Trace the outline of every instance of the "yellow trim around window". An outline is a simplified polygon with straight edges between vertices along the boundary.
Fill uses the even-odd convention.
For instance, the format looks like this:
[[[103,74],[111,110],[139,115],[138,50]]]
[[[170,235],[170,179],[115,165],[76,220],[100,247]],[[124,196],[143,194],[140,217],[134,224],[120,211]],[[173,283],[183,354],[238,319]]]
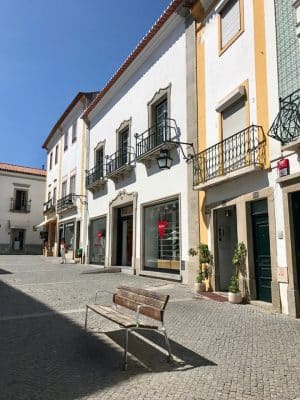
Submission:
[[[206,149],[206,95],[205,56],[205,42],[203,38],[204,31],[205,29],[205,25],[201,25],[201,28],[196,32],[197,54],[197,104],[198,133],[198,151],[200,152]],[[204,191],[200,191],[198,196],[199,206],[199,243],[208,243],[208,235],[207,218],[205,214],[205,210],[206,196]]]
[[[253,3],[254,25],[254,47],[256,86],[256,94],[257,116],[257,124],[263,127],[264,132],[267,132],[269,127],[268,92],[267,75],[266,44],[265,21],[264,3],[259,0],[254,0]],[[269,153],[269,137],[265,135],[266,144],[265,155],[265,168],[270,168]]]
[[[235,42],[244,31],[244,5],[243,0],[237,0],[239,1],[240,19],[240,30],[228,41],[224,47],[222,47],[222,39],[221,20],[221,16],[220,14],[221,10],[218,14],[218,40],[219,56],[220,56]]]
[[[250,118],[249,99],[249,83],[247,78],[245,81],[238,85],[231,91],[233,91],[239,87],[242,86],[244,86],[245,90],[245,97],[244,95],[245,101],[245,127],[246,129],[249,125],[250,127]],[[222,117],[222,112],[218,112],[218,116],[219,136],[219,141],[220,143],[223,139]]]

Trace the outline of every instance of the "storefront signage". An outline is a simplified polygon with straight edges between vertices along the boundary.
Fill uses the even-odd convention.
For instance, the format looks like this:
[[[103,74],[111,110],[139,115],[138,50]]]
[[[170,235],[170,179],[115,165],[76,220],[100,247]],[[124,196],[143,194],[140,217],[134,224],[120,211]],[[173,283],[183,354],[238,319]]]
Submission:
[[[160,220],[162,221],[157,221],[158,234],[159,234],[160,239],[162,239],[165,233],[165,230],[168,225],[168,221],[164,220]]]

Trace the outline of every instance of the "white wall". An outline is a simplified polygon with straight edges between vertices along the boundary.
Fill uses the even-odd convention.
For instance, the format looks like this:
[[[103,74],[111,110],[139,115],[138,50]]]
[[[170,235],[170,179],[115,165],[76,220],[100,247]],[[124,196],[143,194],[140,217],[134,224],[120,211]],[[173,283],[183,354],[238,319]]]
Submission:
[[[161,32],[155,36],[156,47],[150,52],[153,42],[149,45],[132,66],[132,76],[130,76],[131,68],[120,80],[117,91],[113,89],[108,94],[98,105],[90,125],[90,159],[89,168],[94,167],[94,149],[98,143],[105,140],[105,154],[110,155],[116,151],[116,131],[122,122],[131,118],[131,146],[135,147],[134,133],[141,133],[148,129],[148,113],[147,104],[158,90],[164,88],[171,84],[170,117],[175,119],[181,132],[180,141],[186,142],[186,49],[184,20],[177,17],[168,27],[168,32]],[[92,193],[88,194],[89,210],[89,219],[109,213],[109,202],[116,197],[119,191],[125,188],[127,192],[138,192],[136,243],[136,258],[140,257],[141,244],[140,239],[141,204],[174,195],[180,194],[181,200],[181,221],[182,259],[188,260],[187,197],[187,166],[178,150],[171,153],[174,160],[180,156],[180,162],[174,164],[170,170],[159,171],[156,165],[148,169],[142,163],[137,163],[132,175],[116,184],[110,179],[107,183],[107,189],[93,198]]]
[[[42,222],[43,218],[43,207],[45,188],[45,177],[41,177],[17,173],[13,173],[1,171],[0,174],[0,184],[1,188],[0,195],[0,245],[10,244],[10,237],[8,227],[8,221],[13,221],[18,223],[22,226],[26,226],[26,232],[25,245],[41,245],[42,243],[40,238],[39,231],[34,231],[32,227]],[[15,189],[26,190],[28,191],[28,200],[31,200],[31,206],[29,213],[10,212],[11,198],[14,198]]]

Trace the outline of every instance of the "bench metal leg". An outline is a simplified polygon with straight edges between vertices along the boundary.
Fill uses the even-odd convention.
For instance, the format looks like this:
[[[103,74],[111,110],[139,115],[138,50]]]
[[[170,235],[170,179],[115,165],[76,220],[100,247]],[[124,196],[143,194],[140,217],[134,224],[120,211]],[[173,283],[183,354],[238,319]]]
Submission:
[[[161,330],[163,331],[165,338],[166,345],[168,352],[168,360],[169,362],[173,360],[173,357],[171,352],[171,348],[167,334],[166,329],[163,327]]]
[[[88,307],[86,307],[85,323],[85,331],[87,329],[87,325],[88,311]]]
[[[127,368],[127,356],[128,344],[129,334],[129,330],[127,329],[125,329],[125,344],[124,353],[123,366],[123,370],[126,370]]]

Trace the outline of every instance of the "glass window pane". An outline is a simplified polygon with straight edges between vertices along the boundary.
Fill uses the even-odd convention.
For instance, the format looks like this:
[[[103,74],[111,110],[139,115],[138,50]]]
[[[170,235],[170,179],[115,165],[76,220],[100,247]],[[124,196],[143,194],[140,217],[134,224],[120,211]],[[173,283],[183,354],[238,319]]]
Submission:
[[[179,204],[178,200],[173,200],[153,206],[147,207],[144,210],[144,269],[158,269],[163,272],[165,270],[169,272],[179,273],[180,267],[180,243],[179,220]]]
[[[89,230],[90,235],[89,239],[90,253],[90,262],[95,264],[104,265],[105,263],[105,259],[106,237],[106,217],[96,219],[90,221],[90,232]]]

